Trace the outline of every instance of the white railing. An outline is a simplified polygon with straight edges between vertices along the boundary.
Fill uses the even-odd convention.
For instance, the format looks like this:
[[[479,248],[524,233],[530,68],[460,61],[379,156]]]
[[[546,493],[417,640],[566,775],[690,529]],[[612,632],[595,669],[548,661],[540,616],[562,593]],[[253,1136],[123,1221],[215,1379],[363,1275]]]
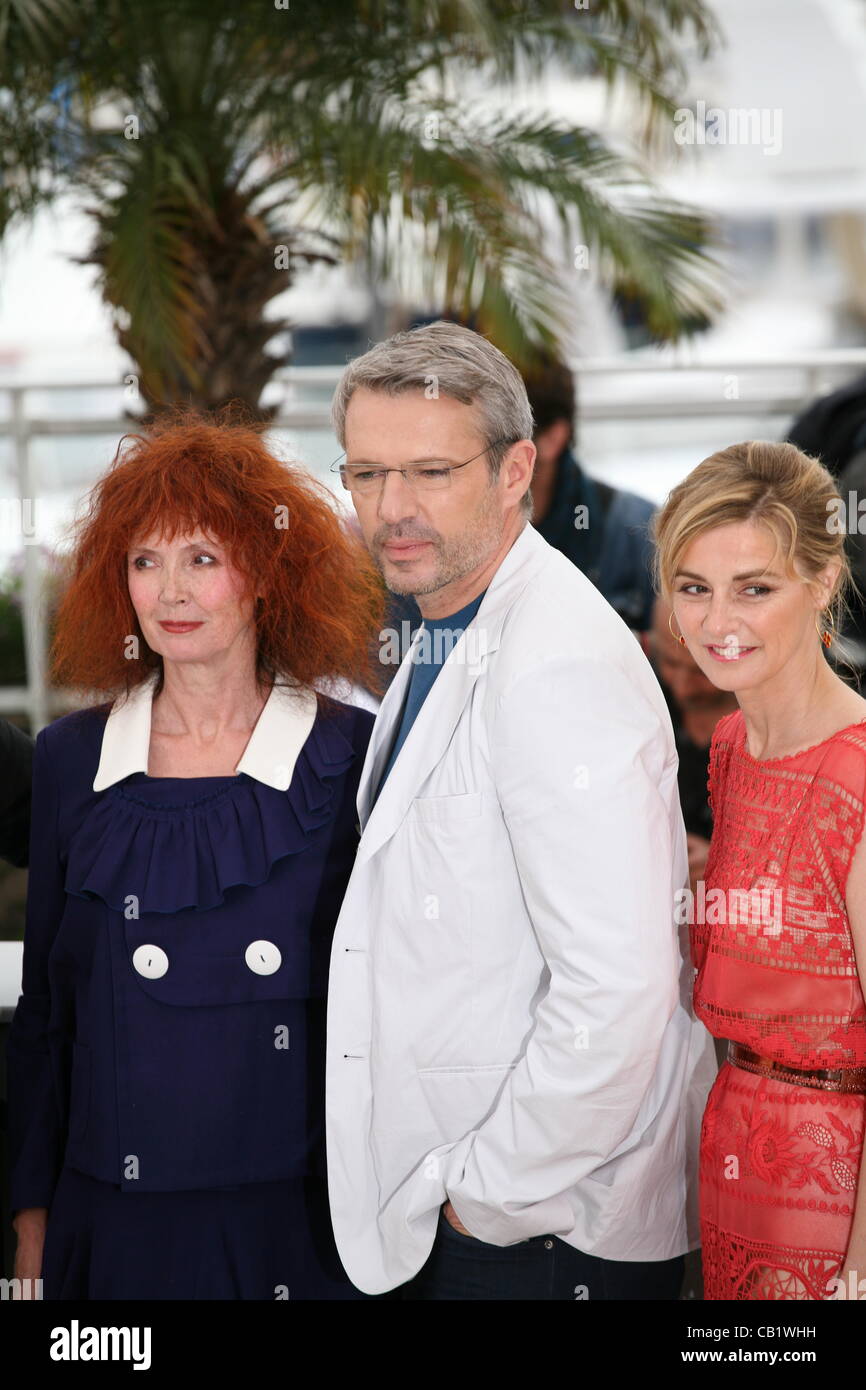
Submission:
[[[790,417],[819,394],[866,370],[866,348],[779,357],[769,360],[691,361],[684,350],[668,361],[653,357],[576,360],[571,364],[577,379],[580,425],[699,420],[723,416],[725,420]],[[121,435],[135,428],[133,419],[122,415],[120,403],[129,393],[122,383],[106,381],[36,382],[0,384],[0,413],[5,399],[9,409],[0,415],[0,439],[10,439],[18,506],[23,510],[41,493],[31,454],[34,438]],[[23,535],[23,618],[27,679],[25,687],[0,687],[0,714],[27,712],[34,734],[72,700],[62,692],[47,692],[44,624],[41,620],[42,575],[36,538]],[[273,380],[286,391],[271,429],[330,431],[328,403],[308,400],[311,389],[332,392],[343,369],[337,366],[285,368]],[[28,405],[33,395],[117,391],[118,413],[96,416],[29,412]]]

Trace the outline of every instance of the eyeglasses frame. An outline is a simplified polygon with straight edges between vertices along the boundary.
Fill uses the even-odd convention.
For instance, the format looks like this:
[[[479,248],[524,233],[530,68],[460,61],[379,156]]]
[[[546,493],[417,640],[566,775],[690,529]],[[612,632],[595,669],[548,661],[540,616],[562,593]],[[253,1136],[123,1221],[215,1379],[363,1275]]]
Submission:
[[[464,462],[457,464],[448,464],[448,473],[451,474],[465,467],[499,444],[506,443],[515,443],[519,441],[505,437],[501,437],[486,445],[481,451]],[[407,486],[413,487],[407,475],[409,469],[418,469],[424,466],[423,462],[399,467],[393,467],[370,470],[384,475],[390,473],[401,473]],[[352,491],[345,479],[340,461],[346,455],[344,450],[333,463],[328,466],[328,472],[339,471],[341,482],[345,490]],[[380,491],[384,489],[384,478],[380,483]],[[450,478],[447,486],[451,487]]]

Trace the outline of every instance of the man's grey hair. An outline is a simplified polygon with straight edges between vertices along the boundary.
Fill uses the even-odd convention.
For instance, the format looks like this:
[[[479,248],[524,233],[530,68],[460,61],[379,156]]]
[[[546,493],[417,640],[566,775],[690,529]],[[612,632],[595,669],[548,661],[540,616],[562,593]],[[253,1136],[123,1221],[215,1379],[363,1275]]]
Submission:
[[[533,416],[524,381],[511,361],[485,337],[456,323],[441,320],[393,335],[350,362],[339,382],[331,407],[332,427],[344,450],[347,407],[354,391],[360,387],[394,396],[412,390],[426,391],[432,399],[441,394],[475,407],[479,429],[488,447],[487,457],[490,474],[495,479],[511,443],[533,438]],[[520,503],[523,514],[531,517],[532,501],[529,488]]]

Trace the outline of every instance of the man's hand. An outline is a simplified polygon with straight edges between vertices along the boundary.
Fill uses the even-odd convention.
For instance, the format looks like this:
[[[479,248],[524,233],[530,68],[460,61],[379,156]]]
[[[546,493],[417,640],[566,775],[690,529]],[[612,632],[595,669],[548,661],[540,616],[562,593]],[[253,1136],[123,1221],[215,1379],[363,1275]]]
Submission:
[[[472,1237],[472,1233],[467,1230],[460,1221],[449,1200],[446,1200],[442,1208],[444,1216],[451,1226],[461,1234]]]
[[[12,1224],[17,1236],[17,1245],[13,1272],[15,1278],[24,1281],[35,1281],[41,1277],[42,1256],[47,1220],[47,1208],[31,1208],[18,1210]]]

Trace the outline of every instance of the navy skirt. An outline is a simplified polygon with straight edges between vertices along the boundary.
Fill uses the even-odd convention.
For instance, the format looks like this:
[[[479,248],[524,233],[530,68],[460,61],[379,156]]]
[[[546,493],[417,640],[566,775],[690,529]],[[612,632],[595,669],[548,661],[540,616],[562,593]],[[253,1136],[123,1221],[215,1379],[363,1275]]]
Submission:
[[[133,1193],[64,1166],[50,1207],[43,1257],[43,1296],[45,1300],[354,1300],[368,1297],[351,1284],[339,1260],[330,1223],[326,1180],[314,1177],[281,1180],[208,1190]]]

